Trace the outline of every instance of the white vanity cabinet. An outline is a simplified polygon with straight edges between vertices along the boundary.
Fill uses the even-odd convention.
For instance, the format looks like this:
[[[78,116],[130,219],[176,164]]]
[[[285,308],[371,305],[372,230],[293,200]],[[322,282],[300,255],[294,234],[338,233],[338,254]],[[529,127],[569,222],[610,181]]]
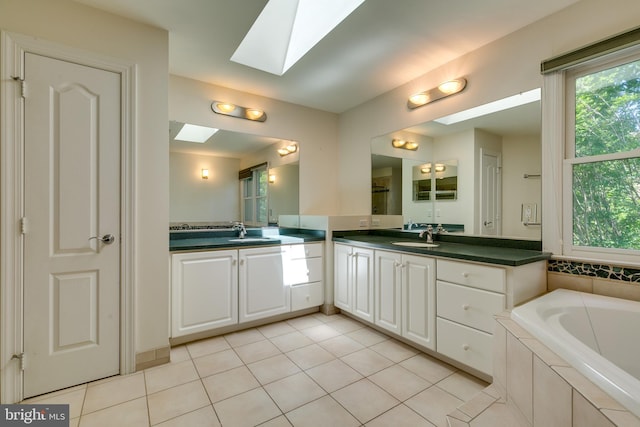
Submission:
[[[261,248],[239,249],[238,285],[239,291],[239,322],[247,322],[291,311],[290,300],[290,287],[284,280],[282,253],[280,246],[270,246]]]
[[[374,291],[373,287],[374,257],[374,250],[335,243],[334,248],[334,275],[335,299],[334,303],[337,307],[350,313],[366,321],[373,322],[374,316]]]
[[[303,309],[322,305],[324,301],[324,268],[323,257],[324,247],[323,243],[307,243],[303,244],[285,245],[281,246],[284,271],[284,283],[289,286],[291,291],[291,310],[295,311]]]
[[[375,250],[375,257],[374,293],[375,307],[374,324],[402,336],[424,347],[432,350],[436,350],[436,328],[435,323],[436,313],[435,269],[436,263],[435,258],[405,254],[397,252]]]
[[[174,254],[171,258],[172,275],[171,324],[171,336],[177,337],[238,323],[238,269],[237,265],[238,255],[238,250],[222,250]]]
[[[494,315],[541,294],[546,291],[546,262],[542,261],[518,266],[498,266],[468,262],[438,259],[437,264],[437,352],[449,357],[488,375],[492,375],[492,340],[494,324]]]

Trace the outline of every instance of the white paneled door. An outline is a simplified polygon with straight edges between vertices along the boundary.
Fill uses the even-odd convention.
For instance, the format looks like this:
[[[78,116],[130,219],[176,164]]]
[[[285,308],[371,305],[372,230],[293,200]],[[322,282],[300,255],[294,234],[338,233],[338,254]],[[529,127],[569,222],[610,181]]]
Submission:
[[[120,157],[121,135],[121,74],[33,54],[28,52],[25,56],[25,140],[24,213],[24,398],[120,373],[119,372],[120,344]]]

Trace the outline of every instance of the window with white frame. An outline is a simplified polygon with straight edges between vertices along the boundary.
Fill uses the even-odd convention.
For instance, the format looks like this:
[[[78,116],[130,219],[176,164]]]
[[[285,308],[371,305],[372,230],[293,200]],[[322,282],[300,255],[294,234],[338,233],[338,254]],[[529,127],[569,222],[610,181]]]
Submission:
[[[268,223],[267,211],[268,207],[267,199],[268,183],[268,172],[267,165],[265,164],[251,169],[249,176],[240,180],[243,206],[242,207],[242,220],[245,225],[256,226],[266,226]]]
[[[566,255],[609,260],[637,261],[640,254],[640,49],[636,48],[597,59],[569,69],[565,74],[565,98],[566,114],[565,157],[563,165],[563,226],[564,242],[563,253]]]

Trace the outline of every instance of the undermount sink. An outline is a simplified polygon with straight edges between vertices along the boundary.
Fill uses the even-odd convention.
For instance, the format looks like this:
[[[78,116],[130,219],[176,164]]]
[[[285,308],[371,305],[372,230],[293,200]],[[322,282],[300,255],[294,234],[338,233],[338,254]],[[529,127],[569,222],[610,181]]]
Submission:
[[[397,242],[392,242],[393,245],[409,247],[424,248],[434,248],[439,246],[438,244],[422,242],[416,242],[401,241]]]
[[[230,242],[257,242],[270,241],[273,239],[267,238],[237,238],[235,239],[229,239]]]

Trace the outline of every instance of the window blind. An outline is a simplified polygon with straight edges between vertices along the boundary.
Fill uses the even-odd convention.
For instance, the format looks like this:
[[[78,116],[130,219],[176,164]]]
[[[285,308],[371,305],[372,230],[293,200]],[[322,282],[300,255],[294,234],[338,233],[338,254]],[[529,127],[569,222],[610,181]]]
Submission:
[[[560,70],[566,69],[574,65],[615,52],[640,43],[640,27],[631,30],[612,37],[578,49],[553,58],[547,59],[541,63],[541,73],[546,74]]]
[[[239,171],[239,180],[247,179],[252,177],[252,172],[253,170],[267,166],[267,162],[265,162],[260,164],[256,165],[250,167]]]

